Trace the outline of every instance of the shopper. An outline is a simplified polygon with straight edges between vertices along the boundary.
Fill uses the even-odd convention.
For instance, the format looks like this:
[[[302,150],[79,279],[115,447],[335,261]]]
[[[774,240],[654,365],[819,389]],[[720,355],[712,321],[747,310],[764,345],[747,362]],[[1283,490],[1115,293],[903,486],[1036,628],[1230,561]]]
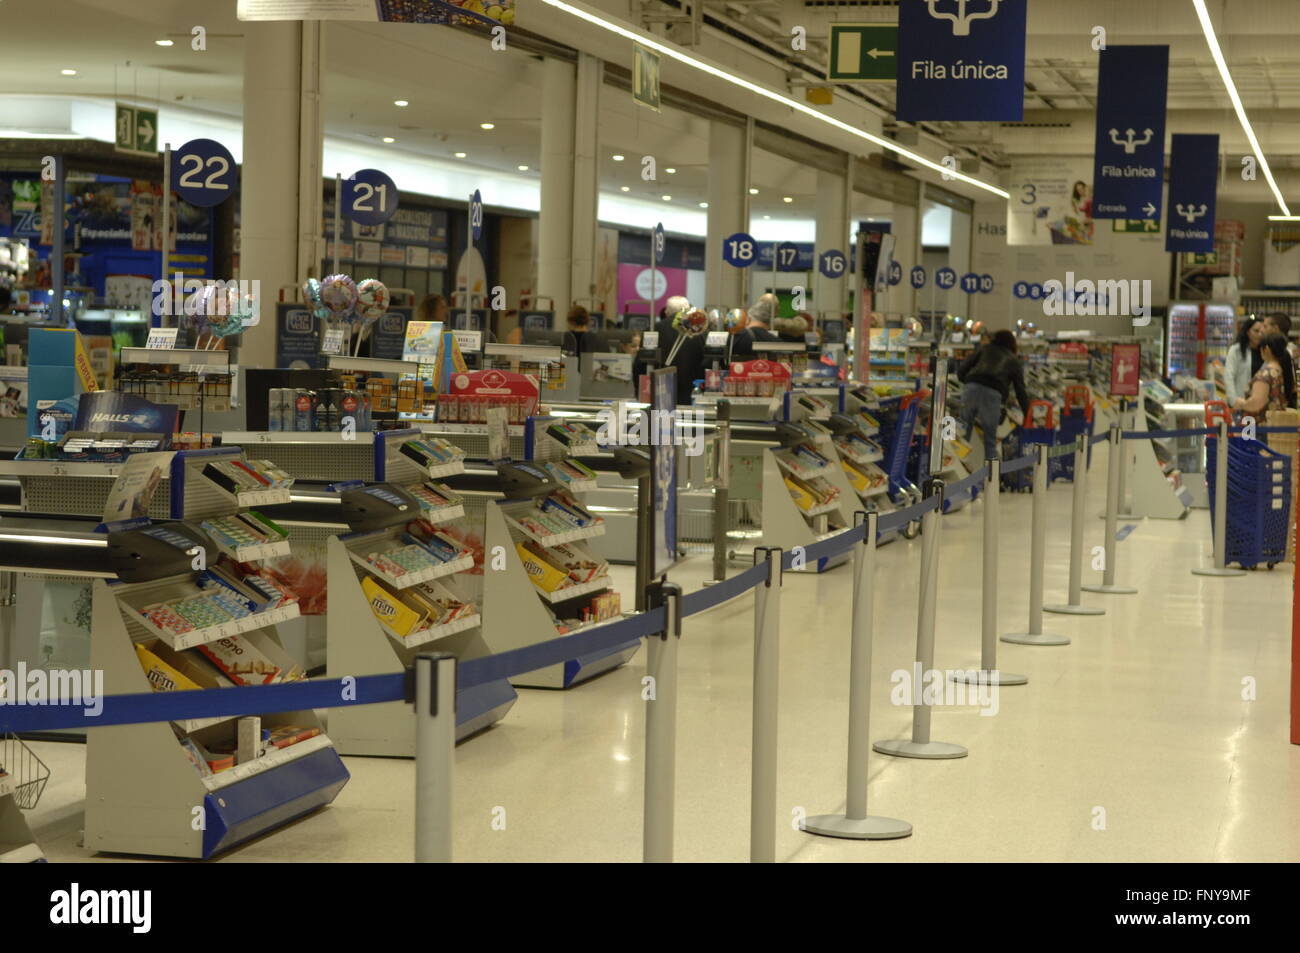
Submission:
[[[581,368],[581,355],[583,351],[584,338],[590,330],[590,318],[588,310],[579,305],[573,305],[570,309],[567,316],[567,332],[564,336],[564,349],[566,353],[577,356]]]
[[[732,349],[732,358],[742,360],[749,360],[755,357],[754,343],[759,341],[768,342],[778,342],[781,338],[767,327],[776,317],[778,300],[774,294],[766,293],[761,296],[748,311],[746,328],[736,335]]]
[[[450,309],[446,300],[440,294],[429,294],[421,302],[418,308],[416,319],[423,321],[435,321],[447,325],[450,319]]]
[[[1265,322],[1252,316],[1243,321],[1236,340],[1229,348],[1225,360],[1225,392],[1230,406],[1248,394],[1251,380],[1262,364],[1262,358],[1259,352],[1259,342],[1264,337],[1266,328]]]
[[[1293,372],[1300,374],[1300,347],[1290,341],[1292,319],[1287,313],[1278,311],[1268,314],[1264,319],[1266,333],[1278,333],[1287,341],[1287,349],[1293,363]]]
[[[1023,412],[1028,416],[1029,398],[1025,388],[1022,364],[1017,356],[1017,343],[1014,333],[1008,330],[1000,330],[994,334],[991,343],[982,346],[963,361],[957,372],[958,380],[962,382],[962,419],[965,426],[966,439],[970,439],[974,425],[978,421],[983,433],[985,460],[995,459],[997,453],[997,429],[1001,419],[1002,408],[1012,387]]]
[[[1293,363],[1288,352],[1288,343],[1281,333],[1270,333],[1265,335],[1260,344],[1260,351],[1263,361],[1261,368],[1252,378],[1248,395],[1237,400],[1232,408],[1243,416],[1258,417],[1269,411],[1292,409],[1296,406],[1295,372]]]

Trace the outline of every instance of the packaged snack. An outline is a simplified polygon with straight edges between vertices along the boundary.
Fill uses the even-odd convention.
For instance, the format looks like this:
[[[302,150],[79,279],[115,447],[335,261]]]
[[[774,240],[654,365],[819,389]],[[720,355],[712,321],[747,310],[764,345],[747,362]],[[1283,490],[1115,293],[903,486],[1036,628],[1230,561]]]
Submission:
[[[236,685],[259,685],[270,684],[281,680],[282,669],[249,640],[238,636],[230,636],[198,647],[200,652],[216,665]]]

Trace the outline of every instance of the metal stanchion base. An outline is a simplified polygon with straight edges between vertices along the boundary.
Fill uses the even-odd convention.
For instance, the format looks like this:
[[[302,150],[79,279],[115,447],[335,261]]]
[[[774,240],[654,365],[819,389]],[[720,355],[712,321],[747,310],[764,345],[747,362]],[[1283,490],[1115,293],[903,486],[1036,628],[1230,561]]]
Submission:
[[[1071,604],[1063,604],[1043,605],[1043,611],[1060,614],[1077,615],[1104,615],[1106,610],[1102,608]]]
[[[952,681],[970,684],[979,684],[1003,686],[1022,685],[1028,682],[1027,676],[998,670],[969,670],[951,673],[950,677]]]
[[[912,825],[904,821],[887,817],[871,816],[861,819],[852,819],[844,815],[836,815],[826,814],[806,818],[802,829],[808,833],[838,838],[871,840],[880,839],[894,839],[910,836],[913,832]]]
[[[1136,588],[1112,584],[1086,584],[1081,586],[1083,591],[1106,594],[1135,594],[1139,591]]]
[[[958,744],[939,742],[920,743],[909,740],[892,739],[873,744],[873,750],[879,753],[894,756],[921,759],[953,759],[968,756],[968,749]]]
[[[1014,644],[1029,645],[1056,646],[1067,645],[1072,642],[1068,637],[1045,633],[1014,633],[1000,636],[1000,641]]]
[[[1195,568],[1191,570],[1192,574],[1204,576],[1229,577],[1241,576],[1246,575],[1246,570],[1237,569],[1212,567],[1206,567],[1204,568]]]

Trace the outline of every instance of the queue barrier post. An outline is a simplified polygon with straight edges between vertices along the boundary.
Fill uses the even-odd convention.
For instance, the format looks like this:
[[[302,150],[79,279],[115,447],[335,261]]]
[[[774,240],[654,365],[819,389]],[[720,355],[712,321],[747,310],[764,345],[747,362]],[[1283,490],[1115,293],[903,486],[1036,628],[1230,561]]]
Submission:
[[[1038,445],[1038,458],[1035,464],[1033,478],[1031,529],[1029,607],[1028,632],[1002,635],[1001,641],[1014,644],[1056,646],[1070,644],[1070,639],[1064,636],[1043,632],[1043,594],[1045,546],[1047,477],[1050,464],[1048,445]]]
[[[998,554],[1001,461],[995,458],[986,463],[987,468],[982,532],[983,538],[982,614],[981,625],[981,662],[979,670],[955,671],[950,677],[957,682],[1004,686],[1028,684],[1027,676],[999,670],[997,661],[998,623],[997,597],[998,585]]]
[[[1072,503],[1068,597],[1068,603],[1044,605],[1043,611],[1072,615],[1105,615],[1105,608],[1081,605],[1083,545],[1083,528],[1087,486],[1087,437],[1078,437],[1075,442],[1075,452]]]
[[[1118,513],[1121,503],[1121,487],[1120,478],[1122,471],[1121,461],[1124,450],[1121,425],[1116,423],[1111,425],[1107,473],[1107,492],[1103,576],[1102,583],[1081,586],[1086,591],[1107,594],[1135,594],[1138,590],[1132,587],[1117,585],[1116,578]]]
[[[1226,553],[1227,512],[1228,506],[1228,458],[1229,424],[1226,418],[1221,418],[1218,423],[1215,465],[1215,507],[1213,529],[1213,566],[1192,568],[1191,573],[1203,576],[1232,577],[1246,575],[1246,570],[1234,569],[1227,566]]]
[[[802,828],[806,833],[848,839],[890,839],[910,836],[913,827],[907,822],[892,818],[867,815],[868,764],[870,749],[869,720],[870,716],[875,555],[877,549],[878,513],[858,511],[855,515],[855,526],[865,526],[865,534],[860,544],[854,547],[853,572],[846,811],[842,814],[815,815],[805,819]]]
[[[934,649],[939,547],[941,533],[944,485],[940,479],[927,481],[925,498],[936,500],[937,506],[928,509],[922,517],[922,547],[917,632],[916,663],[913,670],[913,724],[911,740],[891,739],[874,743],[873,749],[879,753],[900,757],[934,760],[960,758],[968,755],[968,749],[960,744],[931,741],[931,706],[924,703],[923,687],[934,666]]]
[[[414,660],[413,680],[416,728],[415,817],[415,859],[417,863],[452,863],[452,814],[455,738],[456,734],[457,662],[455,655],[440,653],[420,653]]]
[[[718,400],[716,407],[716,438],[715,453],[717,469],[713,497],[712,531],[713,541],[713,582],[725,581],[728,557],[729,493],[730,449],[730,401]]]
[[[767,566],[767,578],[755,590],[754,613],[754,647],[751,777],[750,861],[756,863],[775,863],[776,824],[780,609],[783,578],[782,551],[780,547],[757,547],[754,552],[755,563],[760,560],[760,552]]]
[[[643,861],[647,863],[671,863],[673,859],[675,800],[676,735],[678,678],[678,652],[681,630],[681,586],[660,580],[649,587],[647,598],[650,610],[663,606],[665,610],[665,626],[662,633],[647,637],[647,692],[643,832]]]

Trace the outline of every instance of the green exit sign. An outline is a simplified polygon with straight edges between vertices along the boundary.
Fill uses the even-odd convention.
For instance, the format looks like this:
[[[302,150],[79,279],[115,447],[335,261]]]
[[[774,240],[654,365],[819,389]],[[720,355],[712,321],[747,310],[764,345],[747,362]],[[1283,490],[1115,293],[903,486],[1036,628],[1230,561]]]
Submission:
[[[830,55],[828,67],[828,79],[833,82],[896,82],[897,72],[898,23],[831,23],[830,28]]]

